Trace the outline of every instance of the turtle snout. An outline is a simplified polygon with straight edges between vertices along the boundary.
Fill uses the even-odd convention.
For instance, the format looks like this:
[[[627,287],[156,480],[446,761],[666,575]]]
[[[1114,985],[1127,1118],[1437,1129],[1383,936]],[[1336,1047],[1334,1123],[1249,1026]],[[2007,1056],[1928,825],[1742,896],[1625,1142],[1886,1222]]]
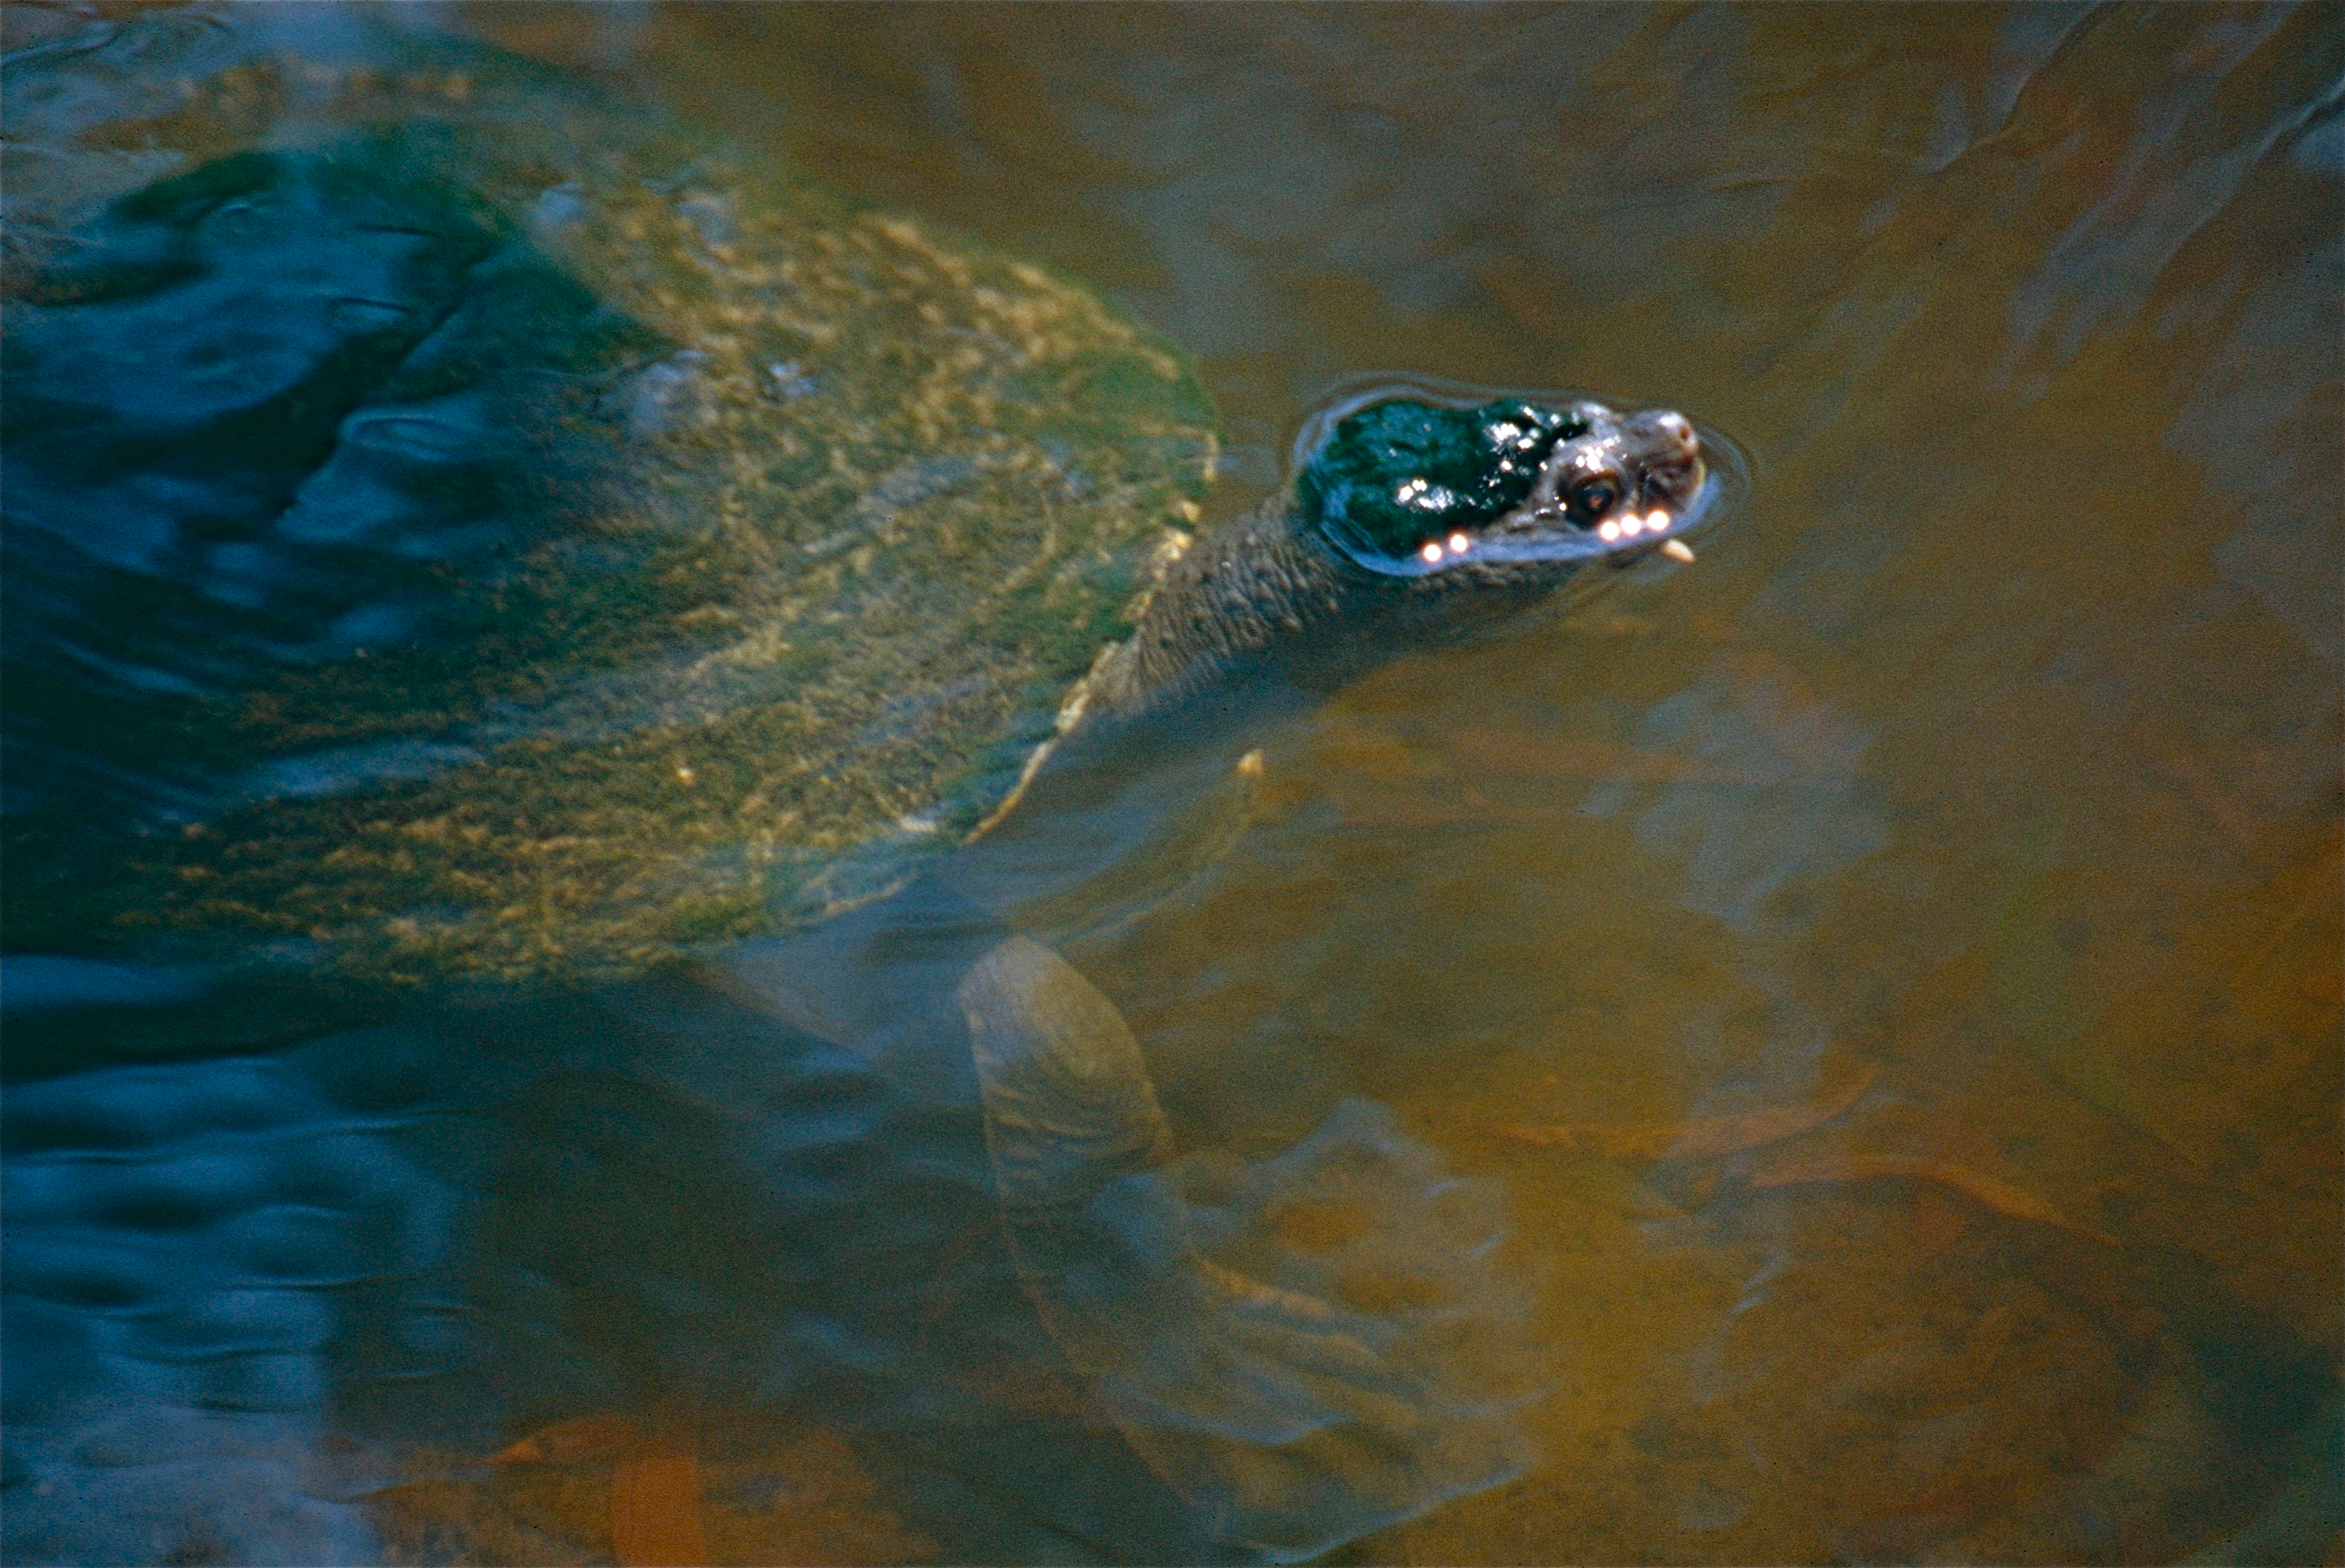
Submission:
[[[1635,449],[1631,465],[1643,500],[1649,505],[1661,505],[1675,511],[1688,504],[1700,485],[1703,473],[1702,446],[1692,423],[1675,411],[1651,411],[1637,418],[1627,433]]]

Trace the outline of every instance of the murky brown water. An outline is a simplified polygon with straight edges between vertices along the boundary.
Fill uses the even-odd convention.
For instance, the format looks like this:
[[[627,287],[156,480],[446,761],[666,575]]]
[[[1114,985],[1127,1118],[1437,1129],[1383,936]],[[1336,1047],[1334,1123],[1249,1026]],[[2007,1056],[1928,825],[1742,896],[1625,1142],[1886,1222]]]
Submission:
[[[934,216],[1089,280],[1194,352],[1236,443],[1214,508],[1231,514],[1277,482],[1291,432],[1333,384],[1397,370],[1672,403],[1733,434],[1752,458],[1756,504],[1667,581],[1625,581],[1573,625],[1395,665],[1283,736],[1266,756],[1268,812],[1188,894],[1068,951],[1127,1014],[1183,1145],[1268,1156],[1356,1094],[1508,1196],[1509,1264],[1535,1280],[1548,1395],[1522,1418],[1542,1457],[1521,1479],[1349,1543],[1344,1560],[1433,1562],[2340,1561],[2337,1349],[2345,1327],[2345,1180],[2340,1159],[2340,217],[2345,217],[2345,12],[2338,8],[800,6],[458,7],[440,19],[639,94],[854,195]],[[817,1430],[715,1481],[717,1560],[891,1561],[1038,1550],[1031,1536],[932,1540],[847,1446]],[[647,1194],[645,1229],[704,1224],[682,1179]],[[760,1508],[796,1533],[724,1535]]]

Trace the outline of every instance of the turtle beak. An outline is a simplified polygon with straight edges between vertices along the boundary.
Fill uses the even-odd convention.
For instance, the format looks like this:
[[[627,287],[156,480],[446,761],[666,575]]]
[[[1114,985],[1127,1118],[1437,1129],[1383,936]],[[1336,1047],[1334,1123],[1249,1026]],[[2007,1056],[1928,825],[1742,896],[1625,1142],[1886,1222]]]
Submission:
[[[1700,440],[1691,423],[1674,411],[1663,410],[1640,413],[1624,423],[1623,435],[1629,464],[1637,475],[1639,493],[1647,508],[1660,507],[1674,516],[1682,514],[1700,488],[1706,469]]]
[[[1609,559],[1614,565],[1627,565],[1655,552],[1685,565],[1696,558],[1690,546],[1672,532],[1687,523],[1706,475],[1702,443],[1691,423],[1672,410],[1651,410],[1631,416],[1620,423],[1620,463],[1634,478],[1637,504],[1599,527],[1599,538],[1616,547]]]

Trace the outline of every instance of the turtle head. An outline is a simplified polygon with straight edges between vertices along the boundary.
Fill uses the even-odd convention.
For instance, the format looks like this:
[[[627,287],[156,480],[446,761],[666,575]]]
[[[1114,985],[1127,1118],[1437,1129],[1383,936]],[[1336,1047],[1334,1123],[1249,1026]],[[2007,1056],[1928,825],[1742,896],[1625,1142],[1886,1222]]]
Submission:
[[[1297,441],[1289,494],[1223,528],[1178,557],[1151,598],[1132,639],[1086,691],[1091,712],[1136,712],[1198,689],[1259,656],[1312,672],[1298,685],[1323,689],[1424,640],[1447,641],[1551,600],[1555,589],[1592,564],[1623,566],[1657,554],[1691,560],[1685,537],[1740,503],[1748,472],[1730,443],[1669,409],[1620,413],[1598,402],[1511,395],[1415,382],[1380,387],[1332,403],[1307,423]]]
[[[1539,590],[1597,561],[1621,566],[1660,550],[1689,560],[1682,538],[1719,510],[1729,464],[1717,461],[1726,449],[1677,412],[1655,409],[1623,415],[1594,401],[1542,402],[1512,397],[1470,404],[1413,389],[1340,403],[1305,432],[1296,490],[1299,523],[1341,556],[1374,575],[1424,589],[1483,585]]]

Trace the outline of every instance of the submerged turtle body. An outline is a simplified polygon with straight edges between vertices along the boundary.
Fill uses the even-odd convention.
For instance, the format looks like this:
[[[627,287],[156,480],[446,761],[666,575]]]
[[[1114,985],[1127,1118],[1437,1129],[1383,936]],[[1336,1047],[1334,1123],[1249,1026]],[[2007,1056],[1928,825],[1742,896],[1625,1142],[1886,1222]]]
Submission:
[[[818,1409],[965,1469],[1102,1555],[1299,1561],[1521,1469],[1522,1298],[1499,1263],[1500,1207],[1369,1104],[1344,1100],[1285,1155],[1252,1164],[1179,1148],[1131,1032],[1071,964],[1016,930],[1160,889],[1145,848],[1282,713],[1405,649],[1543,601],[1579,570],[1670,548],[1732,489],[1717,448],[1678,414],[1418,385],[1343,401],[1306,431],[1294,486],[1181,550],[1213,462],[1209,409],[1180,358],[1080,289],[909,220],[862,211],[507,57],[409,33],[397,8],[146,11],[11,57],[7,275],[8,946],[10,1005],[40,1012],[30,1084],[8,1096],[11,1486],[14,1558],[365,1558],[382,1544],[354,1506],[320,1504],[312,1462],[354,1424],[395,1446],[453,1417],[496,1424],[674,1395]],[[367,997],[363,1029],[336,993],[303,1023],[246,1016],[242,963],[141,971],[76,959],[234,959],[370,979],[527,978]],[[1089,1395],[980,1453],[1045,1362]]]
[[[11,65],[7,278],[9,931],[13,947],[213,954],[224,944],[289,943],[302,962],[380,973],[602,972],[868,895],[997,807],[1212,474],[1210,408],[1181,357],[1076,285],[911,219],[863,209],[513,58],[405,32],[398,17],[302,9],[149,14],[52,41]]]

